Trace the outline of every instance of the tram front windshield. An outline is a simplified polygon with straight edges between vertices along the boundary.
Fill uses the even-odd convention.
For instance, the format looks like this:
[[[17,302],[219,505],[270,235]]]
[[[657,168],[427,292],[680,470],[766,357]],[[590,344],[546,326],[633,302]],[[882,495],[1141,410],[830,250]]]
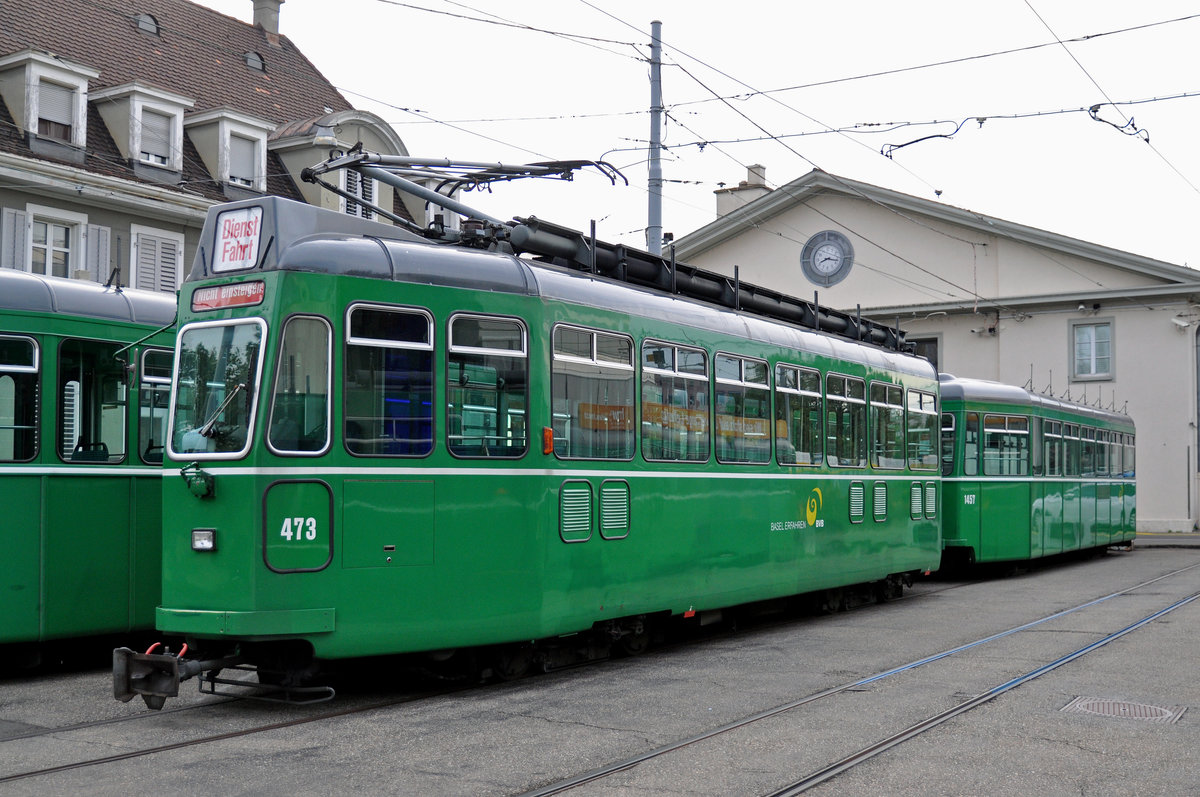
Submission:
[[[171,440],[171,453],[187,456],[209,454],[224,457],[245,454],[251,438],[263,331],[262,321],[195,325],[184,329],[180,336]]]

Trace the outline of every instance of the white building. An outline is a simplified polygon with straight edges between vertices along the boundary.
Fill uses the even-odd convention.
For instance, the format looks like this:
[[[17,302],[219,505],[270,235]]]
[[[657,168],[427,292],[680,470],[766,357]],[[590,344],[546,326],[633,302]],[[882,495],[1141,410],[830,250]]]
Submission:
[[[742,280],[846,310],[904,328],[909,340],[943,372],[1005,382],[1129,413],[1137,425],[1138,529],[1187,531],[1197,527],[1200,436],[1198,429],[1197,334],[1200,323],[1200,272],[816,171],[773,190],[766,188],[762,166],[751,166],[747,182],[718,192],[718,219],[675,242],[679,260],[731,276],[736,263]]]

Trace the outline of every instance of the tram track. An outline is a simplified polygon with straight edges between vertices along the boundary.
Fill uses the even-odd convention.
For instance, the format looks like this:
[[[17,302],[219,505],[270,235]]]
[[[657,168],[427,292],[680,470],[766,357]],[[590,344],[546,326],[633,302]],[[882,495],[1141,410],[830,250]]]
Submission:
[[[59,765],[0,776],[0,784],[57,774],[112,763],[116,763],[175,750],[250,736],[255,734],[304,725],[327,720],[375,711],[449,695],[476,687],[472,685],[453,689],[431,690],[313,714],[216,734],[212,734]],[[46,732],[10,737],[0,741],[9,741],[32,736],[49,735],[111,724],[127,719],[136,719],[144,717],[162,717],[170,712],[153,712],[57,728]],[[197,706],[177,707],[174,711],[216,706],[244,700],[235,697],[218,702],[214,701]]]
[[[1171,577],[1200,567],[1196,564],[1167,573],[1135,585],[927,657],[794,700],[567,780],[525,793],[529,795],[555,794],[627,769],[695,743],[727,733],[813,702],[845,692],[859,690],[876,681],[959,653],[1135,591]],[[169,742],[44,768],[34,769],[0,776],[0,784],[90,768],[207,744],[215,743],[338,718],[364,714],[480,688],[478,682],[446,689],[425,690],[396,697],[228,731]],[[227,697],[202,703],[176,707],[160,712],[147,712],[14,734],[0,739],[0,744],[38,737],[47,737],[95,728],[145,720],[204,709],[213,709],[245,701],[240,697]],[[954,583],[906,596],[895,600],[912,600],[959,588],[965,584]]]
[[[1161,575],[1134,585],[920,659],[774,706],[756,713],[551,784],[521,793],[518,797],[544,797],[562,793],[625,771],[704,741],[722,736],[809,704],[844,693],[859,690],[882,679],[918,668],[953,656],[1148,587],[1169,578],[1200,568],[1200,564],[1193,564]],[[769,793],[769,797],[799,794],[885,751],[972,709],[984,704],[1012,689],[1092,652],[1200,598],[1200,592],[1196,592],[1068,654],[991,688],[942,712],[938,713],[811,773],[781,789]]]

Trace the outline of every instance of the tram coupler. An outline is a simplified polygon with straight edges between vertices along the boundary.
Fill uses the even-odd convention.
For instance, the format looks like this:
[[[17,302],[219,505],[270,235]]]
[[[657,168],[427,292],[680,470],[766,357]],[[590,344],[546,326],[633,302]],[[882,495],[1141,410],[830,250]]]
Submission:
[[[155,710],[160,710],[168,697],[178,696],[180,683],[203,672],[240,664],[242,660],[239,656],[208,660],[183,659],[181,655],[169,653],[152,653],[157,644],[145,653],[139,653],[126,647],[113,649],[113,683],[114,699],[126,703],[137,695],[141,695],[147,706]]]

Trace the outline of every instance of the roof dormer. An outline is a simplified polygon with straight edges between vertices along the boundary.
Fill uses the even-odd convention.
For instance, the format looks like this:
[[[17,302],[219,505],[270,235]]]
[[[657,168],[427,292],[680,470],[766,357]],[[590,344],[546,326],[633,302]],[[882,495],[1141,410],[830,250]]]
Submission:
[[[266,191],[266,160],[268,135],[276,126],[273,122],[227,108],[219,108],[187,116],[183,123],[189,136],[196,147],[210,174],[217,180],[227,186],[261,192]]]
[[[19,127],[24,131],[34,153],[81,161],[86,143],[88,81],[99,77],[99,70],[44,52],[28,49],[0,58],[0,93]]]
[[[144,177],[163,177],[154,170],[165,170],[171,183],[177,181],[183,165],[183,146],[184,112],[194,106],[194,101],[184,96],[135,82],[92,92],[91,97],[122,154],[133,165],[135,172]]]

